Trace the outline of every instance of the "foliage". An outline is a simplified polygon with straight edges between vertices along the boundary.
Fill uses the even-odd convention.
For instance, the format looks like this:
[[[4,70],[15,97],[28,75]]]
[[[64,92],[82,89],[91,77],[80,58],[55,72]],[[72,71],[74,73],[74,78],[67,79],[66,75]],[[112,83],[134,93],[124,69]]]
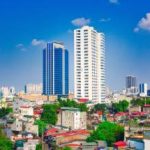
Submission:
[[[10,139],[7,138],[2,131],[1,127],[0,129],[0,150],[12,150],[13,148],[13,144],[10,140]]]
[[[59,105],[61,107],[68,107],[79,108],[81,112],[82,111],[86,111],[87,113],[88,110],[87,105],[84,103],[77,103],[76,101],[72,100],[69,99],[65,100],[58,99]]]
[[[42,144],[37,144],[36,146],[36,150],[42,150]]]
[[[93,131],[89,137],[87,138],[87,142],[94,142],[98,140],[102,140],[107,142],[108,146],[112,146],[114,142],[121,140],[125,139],[124,138],[124,128],[121,126],[115,123],[107,122],[107,121],[100,124],[99,125],[97,129]]]
[[[64,150],[73,150],[69,147],[67,146],[62,149]]]
[[[114,113],[115,112],[126,112],[129,106],[129,102],[125,100],[122,100],[124,101],[120,101],[119,103],[113,103],[112,105]]]
[[[42,135],[45,130],[47,126],[47,125],[44,121],[40,120],[35,120],[35,123],[33,124],[38,125],[38,131],[40,136],[42,136]]]
[[[105,112],[107,107],[106,104],[96,104],[92,110],[93,112],[102,111],[104,113]]]
[[[57,110],[59,106],[54,104],[46,104],[44,105],[43,106],[43,112],[41,116],[41,120],[48,124],[55,125],[57,121]]]
[[[0,111],[0,118],[4,117],[10,113],[12,112],[12,108],[1,108]]]
[[[131,100],[131,105],[134,106],[144,106],[144,104],[150,104],[150,98],[137,98],[139,99],[135,99]]]

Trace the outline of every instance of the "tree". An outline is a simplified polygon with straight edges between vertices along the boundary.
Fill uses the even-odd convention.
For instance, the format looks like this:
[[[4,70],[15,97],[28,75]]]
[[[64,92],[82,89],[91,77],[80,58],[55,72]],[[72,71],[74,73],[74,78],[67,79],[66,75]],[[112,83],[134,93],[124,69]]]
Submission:
[[[84,103],[77,103],[76,101],[72,100],[69,99],[65,100],[58,99],[59,105],[61,107],[69,107],[78,108],[81,110],[79,111],[85,112],[83,111],[87,112],[88,110],[88,108],[86,104]]]
[[[131,100],[131,105],[134,106],[143,106],[145,103],[145,101],[141,99],[137,98],[139,99],[135,99]]]
[[[120,101],[119,103],[113,103],[112,106],[114,111],[117,112],[126,112],[129,106],[129,102],[125,100],[122,100],[124,101]]]
[[[99,125],[97,129],[93,131],[89,137],[87,138],[87,142],[94,142],[98,140],[102,140],[107,142],[108,146],[112,146],[114,142],[121,140],[125,139],[124,138],[124,127],[121,126],[115,123],[107,122],[107,121],[100,124]]]
[[[62,149],[64,150],[73,150],[69,147],[67,146]]]
[[[105,112],[107,107],[106,104],[96,104],[93,109],[94,112],[98,111],[102,111],[104,113]]]
[[[0,129],[0,150],[12,150],[13,148],[13,144],[10,140],[10,139],[7,138],[2,131],[1,127]]]
[[[0,118],[4,117],[10,113],[12,112],[12,108],[1,108],[0,111]]]
[[[33,124],[38,125],[38,131],[40,136],[42,136],[42,135],[46,129],[47,125],[44,121],[40,120],[35,120],[35,123]]]
[[[37,144],[36,146],[36,150],[42,150],[42,144]]]
[[[41,116],[41,120],[48,124],[55,125],[57,121],[57,113],[58,105],[50,104],[45,104],[47,105],[43,105],[43,112]]]

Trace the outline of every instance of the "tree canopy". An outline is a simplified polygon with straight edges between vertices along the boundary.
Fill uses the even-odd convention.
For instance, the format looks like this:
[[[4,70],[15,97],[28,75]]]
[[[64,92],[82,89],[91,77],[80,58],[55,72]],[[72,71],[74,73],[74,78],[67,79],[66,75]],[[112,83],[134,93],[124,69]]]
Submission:
[[[105,112],[107,107],[106,104],[96,104],[92,110],[94,112],[98,111],[102,111],[104,113]]]
[[[64,150],[73,150],[69,147],[67,146],[62,149]]]
[[[36,146],[36,150],[42,150],[42,144],[37,144]]]
[[[48,124],[55,125],[57,121],[57,113],[58,105],[52,104],[45,104],[47,105],[43,105],[43,112],[41,116],[41,120]]]
[[[125,100],[122,100],[124,101],[120,101],[119,103],[113,103],[112,106],[114,112],[126,112],[127,111],[129,106],[129,102]]]
[[[13,148],[13,144],[10,140],[10,139],[7,138],[4,134],[1,128],[0,129],[0,150],[12,150]]]
[[[87,138],[87,142],[94,142],[98,140],[102,140],[107,142],[108,146],[112,146],[114,142],[121,140],[125,139],[124,138],[124,127],[121,126],[115,123],[107,122],[107,121],[100,124],[99,125],[97,129],[93,131],[89,137]]]
[[[139,99],[135,99],[131,100],[131,105],[134,106],[144,106],[144,104],[150,104],[150,98],[137,98]]]
[[[1,108],[0,111],[0,118],[4,117],[10,113],[11,111],[12,113],[12,108]]]
[[[82,111],[86,111],[87,113],[88,109],[88,108],[86,104],[84,103],[77,103],[76,101],[72,100],[69,99],[65,100],[58,99],[59,105],[61,107],[68,107],[79,108],[81,112]]]
[[[47,126],[47,125],[44,121],[40,120],[35,120],[35,123],[33,124],[38,125],[38,131],[40,136],[43,134]]]

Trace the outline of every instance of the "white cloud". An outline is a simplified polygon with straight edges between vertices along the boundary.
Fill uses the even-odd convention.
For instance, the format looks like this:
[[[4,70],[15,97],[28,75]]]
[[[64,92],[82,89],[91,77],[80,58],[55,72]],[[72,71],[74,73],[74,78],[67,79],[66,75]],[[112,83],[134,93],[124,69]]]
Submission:
[[[20,43],[15,46],[18,48],[23,47],[25,46],[21,43]]]
[[[102,18],[101,17],[100,22],[107,22],[111,21],[111,18]]]
[[[120,2],[117,0],[109,0],[109,2],[114,4],[118,4]]]
[[[139,32],[137,31],[143,30],[150,31],[150,13],[147,13],[145,18],[144,16],[140,21],[139,21],[137,25],[134,29],[134,32]]]
[[[20,43],[16,45],[16,48],[19,49],[19,50],[24,52],[28,50],[27,49],[22,43]]]
[[[32,46],[38,46],[44,48],[46,45],[46,41],[43,40],[33,39],[31,43]]]
[[[83,17],[81,18],[77,18],[71,21],[71,23],[75,26],[81,27],[82,26],[90,24],[91,20],[89,19],[87,19]]]

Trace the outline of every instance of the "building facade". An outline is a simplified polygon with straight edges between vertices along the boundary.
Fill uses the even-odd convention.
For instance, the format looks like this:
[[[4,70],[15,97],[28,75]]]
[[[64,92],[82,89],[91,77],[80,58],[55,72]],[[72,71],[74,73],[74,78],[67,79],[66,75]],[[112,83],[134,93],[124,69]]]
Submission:
[[[137,78],[134,76],[127,76],[126,79],[126,94],[128,95],[132,95],[130,96],[134,95],[137,95],[138,91],[137,84]]]
[[[69,89],[69,62],[68,49],[67,51],[62,43],[54,42],[52,43],[47,43],[47,48],[43,50],[43,94],[46,95],[68,95]]]
[[[87,127],[87,122],[86,124],[87,120],[86,122],[87,118],[87,114],[86,112],[82,112],[77,108],[62,107],[58,115],[58,118],[57,125],[59,125],[63,127],[71,128],[71,130],[82,129],[86,129]]]
[[[41,83],[39,84],[27,84],[25,85],[25,89],[24,89],[26,94],[42,94],[42,84]]]
[[[83,27],[75,30],[74,33],[74,88],[75,98],[79,99],[81,98],[85,98],[93,102],[94,103],[101,103],[105,102],[105,93],[106,89],[105,84],[105,41],[104,34],[102,33],[98,33],[93,27],[85,26]]]
[[[4,86],[0,88],[0,93],[1,97],[7,98],[8,97],[14,96],[15,94],[15,88],[13,87],[8,87]]]
[[[148,92],[146,91],[148,91],[148,87],[147,83],[143,83],[139,85],[139,95],[142,97],[146,97]]]

